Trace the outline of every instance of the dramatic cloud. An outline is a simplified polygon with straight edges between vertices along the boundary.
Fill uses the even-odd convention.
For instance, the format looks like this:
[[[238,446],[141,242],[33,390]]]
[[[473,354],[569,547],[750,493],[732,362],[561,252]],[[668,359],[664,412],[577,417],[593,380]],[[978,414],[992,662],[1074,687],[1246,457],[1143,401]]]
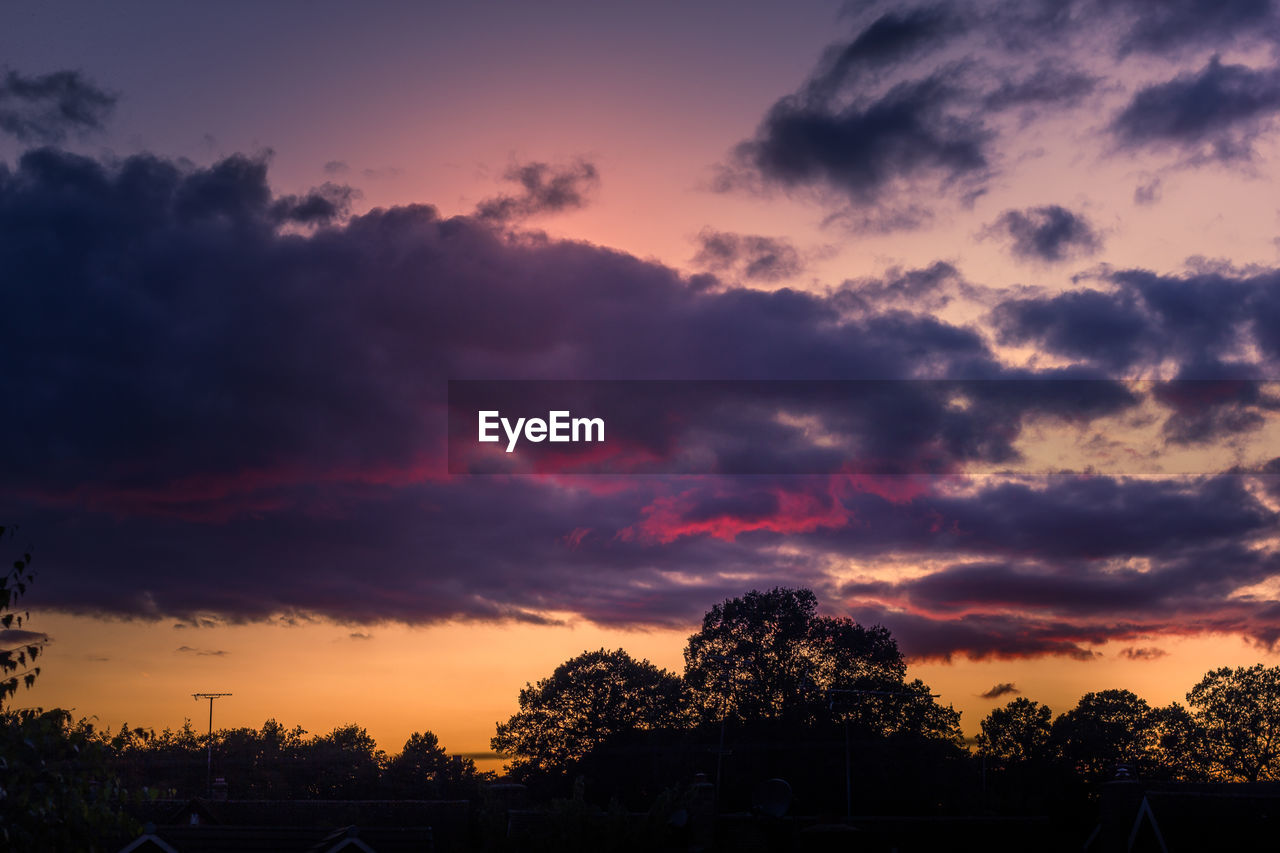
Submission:
[[[729,273],[747,280],[771,282],[794,277],[802,271],[804,263],[798,250],[785,239],[753,235],[742,235],[706,228],[698,236],[699,249],[692,262],[703,269],[720,274]]]
[[[1016,467],[1025,429],[1086,425],[1152,405],[1190,419],[1210,404],[1270,412],[1249,389],[1189,398],[1176,383],[1138,390],[1112,380],[1099,368],[1229,352],[1242,329],[1255,337],[1259,354],[1271,353],[1271,273],[1201,273],[1184,279],[1116,271],[1092,295],[1095,324],[1127,309],[1135,329],[1126,345],[1100,359],[1048,296],[998,307],[1003,334],[1079,347],[1077,366],[1031,371],[1001,364],[978,327],[954,324],[915,309],[964,285],[956,268],[940,263],[818,292],[715,287],[621,252],[511,230],[509,222],[478,215],[444,218],[427,205],[305,216],[306,200],[273,194],[262,162],[237,156],[202,169],[141,155],[110,164],[43,148],[0,173],[0,260],[8,308],[0,318],[16,415],[0,423],[5,455],[0,517],[20,519],[50,570],[34,593],[42,606],[201,625],[328,616],[348,623],[584,619],[603,624],[688,626],[712,603],[754,587],[809,585],[835,610],[890,627],[913,658],[1093,656],[1096,645],[1176,632],[1230,632],[1268,643],[1276,603],[1237,595],[1277,574],[1267,543],[1276,521],[1244,475],[1173,481],[1059,476],[1035,482],[962,475],[966,465]],[[451,476],[445,466],[445,381],[499,376],[522,379],[743,380],[688,403],[691,414],[723,404],[733,426],[698,443],[722,463],[850,460],[850,448],[884,466],[869,473],[828,465],[829,477],[681,477]],[[800,383],[754,398],[748,380],[791,379],[864,380],[822,395]],[[662,421],[629,437],[652,451],[681,426]],[[883,565],[919,564],[909,579]],[[924,469],[951,477],[908,477]]]
[[[978,119],[956,112],[958,93],[942,76],[897,85],[881,97],[840,108],[831,103],[794,96],[776,102],[754,137],[737,148],[737,158],[768,181],[786,188],[833,188],[860,206],[878,202],[891,187],[914,179],[932,179],[946,186],[967,185],[985,175],[990,164],[986,149],[991,135]]]
[[[320,187],[312,190],[304,196],[287,196],[277,199],[272,205],[271,209],[274,216],[282,221],[306,225],[315,225],[326,224],[348,214],[353,200],[360,194],[351,187],[326,183]]]
[[[1079,129],[1074,142],[1101,157],[1169,148],[1183,166],[1254,159],[1255,144],[1271,127],[1280,102],[1280,73],[1274,67],[1229,64],[1219,57],[1242,48],[1270,46],[1280,31],[1275,11],[1267,0],[1149,2],[1145,0],[1071,0],[1059,3],[858,4],[846,18],[853,21],[853,35],[828,47],[804,82],[771,105],[752,135],[735,148],[716,185],[721,190],[775,188],[818,198],[831,210],[824,220],[867,233],[919,228],[940,221],[939,211],[963,210],[1045,151],[1031,140],[1062,134],[1066,119]],[[1216,54],[1199,69],[1156,80],[1152,55],[1172,64],[1189,58],[1201,63],[1209,50]],[[1078,255],[1098,249],[1097,234],[1087,228],[1076,232]],[[1152,201],[1157,184],[1148,182],[1136,197],[1139,204]],[[1026,223],[1027,230],[1072,226],[1072,221]],[[1096,115],[1113,115],[1109,127],[1096,128]],[[1029,247],[1024,257],[1044,257],[1045,251]],[[1048,260],[1057,260],[1051,240]]]
[[[828,102],[850,84],[861,82],[860,77],[870,72],[891,66],[938,45],[957,34],[957,29],[963,26],[962,20],[940,5],[910,10],[904,13],[890,12],[876,19],[849,43],[830,47],[820,66],[806,87],[806,99],[817,102]]]
[[[557,166],[536,162],[511,167],[503,176],[508,180],[519,184],[522,189],[521,195],[501,195],[481,202],[477,207],[477,215],[482,219],[500,222],[518,220],[544,213],[552,213],[580,208],[586,205],[589,196],[599,186],[599,176],[595,166],[583,159],[568,165]]]
[[[1017,695],[1022,692],[1012,683],[998,683],[991,688],[983,693],[979,694],[980,698],[991,699],[997,699],[1009,695]]]
[[[968,295],[970,291],[957,269],[949,263],[939,261],[926,268],[906,270],[891,268],[881,277],[846,282],[843,291],[854,305],[866,311],[878,306],[908,306],[933,310],[944,307],[956,296],[962,294]]]
[[[987,109],[995,111],[1014,109],[1028,109],[1049,106],[1074,107],[1096,90],[1099,84],[1098,78],[1078,70],[1052,63],[1045,62],[1040,64],[1034,71],[1024,76],[1007,79],[984,96],[983,102]]]
[[[1137,661],[1146,661],[1158,659],[1169,654],[1164,650],[1157,647],[1127,647],[1121,650],[1120,655],[1128,660]]]
[[[61,71],[39,76],[24,76],[10,69],[0,81],[0,130],[23,142],[53,143],[62,141],[68,134],[100,130],[116,103],[116,97],[94,86],[77,71]]]
[[[1054,264],[1075,257],[1094,255],[1101,247],[1103,241],[1084,216],[1057,205],[1049,205],[1022,210],[1007,210],[987,229],[988,233],[1004,236],[1010,240],[1010,249],[1016,258]]]
[[[1199,72],[1181,74],[1170,81],[1140,89],[1115,119],[1111,127],[1121,144],[1132,149],[1155,146],[1173,147],[1182,151],[1194,161],[1212,159],[1225,162],[1252,159],[1255,138],[1271,125],[1275,114],[1280,108],[1280,70],[1272,68],[1255,69],[1240,65],[1226,65],[1216,56]]]
[[[1009,299],[996,306],[991,319],[1001,341],[1016,344],[1033,343],[1051,353],[1097,366],[1111,375],[1131,374],[1136,368],[1150,371],[1173,364],[1182,380],[1253,380],[1277,375],[1280,358],[1280,274],[1272,270],[1239,271],[1223,268],[1182,275],[1159,275],[1143,270],[1115,271],[1106,276],[1111,290],[1079,289],[1048,297]]]
[[[1110,5],[1112,12],[1130,16],[1130,26],[1121,39],[1120,48],[1125,52],[1167,53],[1181,49],[1230,44],[1242,37],[1265,41],[1276,34],[1275,8],[1269,0],[1124,0]]]

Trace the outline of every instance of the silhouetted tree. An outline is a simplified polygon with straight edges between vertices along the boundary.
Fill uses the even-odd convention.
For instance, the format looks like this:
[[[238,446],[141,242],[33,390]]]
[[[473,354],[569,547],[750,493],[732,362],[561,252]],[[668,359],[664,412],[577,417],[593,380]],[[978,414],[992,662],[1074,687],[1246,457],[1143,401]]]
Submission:
[[[520,710],[505,723],[498,724],[491,748],[513,759],[512,771],[520,775],[530,771],[561,772],[570,768],[594,748],[614,736],[635,731],[679,726],[683,718],[682,685],[678,677],[645,661],[637,661],[622,650],[602,650],[585,652],[557,667],[550,677],[523,687],[518,698]]]
[[[1020,696],[1001,708],[993,709],[981,723],[981,730],[977,738],[978,752],[987,757],[994,767],[1006,767],[1029,762],[1043,761],[1049,757],[1049,748],[1052,712],[1048,706]]]
[[[400,753],[392,757],[387,763],[384,779],[387,787],[393,795],[409,798],[464,797],[474,794],[481,777],[471,759],[448,755],[433,732],[414,733],[409,737]]]
[[[366,730],[354,723],[335,729],[306,743],[304,755],[311,771],[312,781],[310,786],[313,796],[320,798],[355,799],[375,796],[386,756]]]
[[[19,559],[15,560],[10,571],[0,576],[0,708],[4,707],[6,699],[15,695],[20,686],[30,689],[41,671],[35,663],[47,639],[43,634],[24,629],[23,626],[29,615],[26,611],[20,612],[15,608],[35,576],[30,568],[31,555],[25,552]],[[6,535],[6,528],[0,525],[0,539]]]
[[[154,731],[122,725],[119,731],[109,738],[113,766],[130,789],[146,787],[163,796],[195,795],[204,791],[206,783],[205,767],[202,763],[205,752],[204,736],[196,733],[188,718],[177,732],[167,728],[157,735]]]
[[[76,850],[93,851],[106,849],[107,841],[135,829],[120,807],[123,793],[108,765],[109,747],[86,720],[74,721],[68,710],[0,709],[0,849],[39,853]],[[45,636],[23,628],[29,614],[15,610],[33,579],[30,554],[23,554],[6,574],[0,576],[0,708],[22,687],[31,688],[41,670],[34,664],[46,641]],[[0,538],[7,530],[0,526]]]
[[[1200,726],[1186,708],[1176,702],[1166,706],[1153,709],[1149,716],[1153,750],[1143,771],[1147,777],[1178,781],[1195,781],[1207,778],[1208,774],[1202,748],[1203,734]]]
[[[1151,709],[1148,703],[1128,690],[1112,689],[1084,694],[1077,706],[1054,720],[1051,731],[1051,740],[1056,751],[1066,765],[1086,781],[1095,782],[1112,778],[1119,764],[1131,765],[1140,770],[1154,759],[1155,734]]]
[[[1258,664],[1253,667],[1232,669],[1224,667],[1210,672],[1186,695],[1201,733],[1201,753],[1211,773],[1215,776],[1248,781],[1280,779],[1280,667],[1268,667]]]
[[[754,591],[714,606],[705,616],[700,631],[690,637],[685,652],[685,681],[691,694],[695,712],[705,722],[726,716],[743,720],[774,720],[793,725],[807,726],[847,715],[862,734],[883,735],[911,733],[959,741],[959,713],[937,704],[922,681],[905,682],[906,662],[888,630],[879,626],[867,628],[849,619],[817,616],[817,600],[812,590],[777,588],[767,592]],[[832,712],[832,696],[843,696]],[[835,691],[862,691],[842,695]]]
[[[109,747],[86,720],[75,721],[66,710],[23,709],[0,714],[0,849],[36,853],[59,853],[63,851],[100,851],[117,848],[109,842],[137,831],[133,821],[125,816],[120,806],[123,794],[109,765]]]

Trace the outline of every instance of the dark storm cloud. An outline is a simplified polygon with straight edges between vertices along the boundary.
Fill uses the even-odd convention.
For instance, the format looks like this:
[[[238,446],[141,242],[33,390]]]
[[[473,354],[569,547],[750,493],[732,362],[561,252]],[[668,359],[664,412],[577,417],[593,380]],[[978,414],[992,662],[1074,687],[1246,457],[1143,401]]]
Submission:
[[[534,162],[511,167],[503,176],[507,180],[519,184],[522,190],[519,195],[500,195],[478,203],[476,213],[482,219],[502,222],[516,220],[544,213],[554,213],[583,207],[599,184],[599,176],[595,165],[582,159],[568,165],[554,166],[546,163]]]
[[[1017,258],[1048,263],[1055,263],[1072,258],[1092,255],[1101,249],[1102,239],[1084,216],[1057,205],[1049,205],[1021,210],[1005,210],[986,232],[1009,238],[1011,251]]]
[[[980,698],[991,699],[995,699],[1010,695],[1017,695],[1022,692],[1012,683],[998,683],[991,688],[983,693],[979,694]]]
[[[919,383],[876,401],[893,413],[878,430],[835,401],[808,400],[818,437],[778,420],[778,408],[742,405],[744,434],[711,437],[709,446],[728,457],[777,444],[778,453],[822,452],[827,432],[891,461],[931,453],[943,471],[960,460],[1009,460],[1024,420],[1050,418],[1081,424],[1131,409],[1139,398],[1094,368],[1017,372],[997,362],[979,331],[895,306],[957,284],[945,264],[822,293],[701,287],[668,268],[600,247],[516,233],[480,216],[444,218],[425,205],[385,209],[300,229],[299,201],[272,194],[262,161],[237,156],[203,169],[138,155],[111,165],[51,150],[37,150],[0,172],[0,253],[6,303],[0,322],[16,415],[0,422],[4,456],[0,517],[22,520],[50,570],[34,592],[42,606],[196,624],[321,616],[356,622],[468,619],[552,622],[551,612],[616,625],[688,625],[713,603],[749,588],[804,584],[831,598],[830,558],[963,552],[1005,571],[1019,614],[988,612],[961,619],[939,602],[936,587],[964,587],[965,576],[862,589],[859,603],[919,655],[1089,654],[1089,645],[1151,627],[1135,594],[1151,581],[1085,575],[1090,590],[1133,607],[1104,621],[1087,606],[1088,588],[1064,588],[1056,569],[1092,560],[1152,558],[1202,599],[1193,625],[1257,635],[1261,603],[1226,603],[1229,592],[1272,571],[1267,559],[1218,547],[1257,538],[1274,519],[1228,480],[1173,484],[1063,478],[1040,489],[1014,483],[953,492],[913,486],[910,478],[698,478],[448,477],[443,456],[445,380],[471,377],[641,379],[851,379],[962,378],[950,391]],[[1168,290],[1181,284],[1127,272],[1112,277],[1142,318],[1230,326],[1236,314],[1204,312],[1208,281],[1185,306]],[[886,602],[915,595],[938,612],[905,616]],[[1216,341],[1229,333],[1188,327],[1182,337]],[[1191,557],[1213,561],[1205,580],[1190,574]],[[1065,593],[1070,620],[1038,588]],[[1239,323],[1266,323],[1259,301]]]
[[[0,130],[23,142],[54,143],[65,139],[68,134],[100,130],[116,104],[116,97],[95,86],[78,71],[60,71],[38,76],[25,76],[9,69],[0,82]]]
[[[1280,106],[1280,71],[1273,68],[1255,69],[1240,65],[1226,65],[1215,55],[1201,71],[1181,74],[1171,80],[1140,89],[1113,121],[1112,130],[1122,146],[1131,149],[1166,146],[1181,150],[1194,160],[1213,159],[1225,162],[1252,158],[1255,138],[1270,125]]]
[[[741,545],[718,541],[667,548],[608,546],[609,536],[587,536],[575,552],[601,588],[586,589],[560,542],[580,526],[615,532],[636,523],[634,501],[567,503],[553,487],[524,492],[480,482],[454,488],[431,484],[444,475],[440,412],[445,377],[465,375],[651,377],[911,376],[926,353],[930,370],[1002,376],[976,332],[902,312],[845,318],[835,299],[790,291],[700,291],[669,269],[582,244],[510,239],[476,218],[443,219],[423,206],[374,211],[307,234],[282,232],[281,202],[266,185],[266,163],[237,156],[200,170],[141,155],[112,166],[52,150],[37,150],[0,175],[0,256],[9,307],[0,319],[13,379],[9,389],[25,413],[3,424],[7,517],[39,515],[43,529],[57,529],[83,514],[98,521],[89,550],[63,550],[60,566],[85,566],[41,587],[49,602],[88,611],[195,617],[203,610],[246,619],[295,610],[362,619],[514,618],[535,621],[544,605],[614,621],[684,618],[703,605],[671,588],[642,607],[610,567],[688,565],[769,574],[786,563]],[[541,590],[527,579],[531,563],[572,565]],[[703,593],[714,598],[741,590],[712,576]],[[500,556],[482,542],[521,542],[519,555]],[[386,549],[369,569],[372,542]]]
[[[185,170],[155,158],[135,157],[110,170],[87,159],[42,149],[24,156],[17,171],[0,177],[0,227],[14,238],[0,246],[0,261],[12,274],[5,330],[20,372],[13,393],[31,402],[27,417],[3,428],[15,443],[11,482],[54,493],[80,483],[82,498],[145,507],[200,505],[230,493],[292,481],[298,471],[322,464],[334,479],[393,476],[370,468],[420,471],[432,461],[414,458],[441,428],[424,408],[439,399],[443,377],[498,372],[517,377],[687,378],[691,372],[727,378],[907,378],[925,371],[987,379],[1009,378],[975,331],[903,311],[845,316],[842,296],[738,289],[708,294],[668,269],[582,244],[510,241],[476,218],[441,219],[426,206],[379,210],[307,236],[277,232],[298,201],[272,197],[261,161],[235,157],[205,169]],[[940,401],[907,394],[898,403],[936,414],[906,436],[932,442],[926,423],[970,423],[945,441],[959,453],[985,458],[980,426],[986,410],[939,420]],[[1028,407],[998,402],[1002,419]],[[164,487],[176,478],[186,483],[181,496]],[[1007,456],[1004,444],[994,444],[993,459]],[[1048,398],[1027,405],[1047,411]],[[92,427],[77,413],[93,411]]]
[[[692,262],[701,268],[717,273],[732,273],[748,280],[771,282],[794,277],[804,269],[804,262],[798,250],[788,241],[782,238],[738,234],[706,228],[698,236],[699,249]]]

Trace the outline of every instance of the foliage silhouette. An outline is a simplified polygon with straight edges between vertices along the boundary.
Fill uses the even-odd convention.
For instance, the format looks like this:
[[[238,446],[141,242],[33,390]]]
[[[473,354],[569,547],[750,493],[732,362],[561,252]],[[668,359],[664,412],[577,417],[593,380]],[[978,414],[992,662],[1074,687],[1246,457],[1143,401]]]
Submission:
[[[387,761],[384,776],[390,795],[410,798],[468,798],[477,795],[478,774],[473,760],[459,756],[448,756],[434,732],[414,732],[407,740],[401,752]]]
[[[1084,694],[1077,706],[1054,720],[1051,731],[1051,739],[1058,756],[1081,778],[1090,782],[1100,782],[1114,777],[1118,764],[1131,765],[1137,773],[1152,762],[1156,748],[1154,719],[1148,703],[1128,690],[1111,689]]]
[[[704,617],[701,629],[690,637],[685,652],[685,680],[697,719],[776,720],[794,726],[811,726],[833,718],[849,721],[860,735],[912,734],[961,742],[958,713],[935,703],[923,681],[905,682],[906,662],[888,630],[880,626],[866,628],[847,618],[817,616],[817,599],[812,590],[777,588],[767,592],[754,591],[714,606]]]
[[[565,773],[593,749],[616,735],[638,730],[660,729],[680,726],[684,720],[682,683],[676,676],[645,661],[637,661],[621,650],[607,651],[603,649],[583,653],[559,666],[549,677],[522,689],[518,699],[520,710],[505,723],[499,723],[491,744],[494,750],[513,759],[512,772],[518,776]]]
[[[1201,750],[1210,773],[1217,777],[1251,782],[1280,779],[1280,667],[1268,667],[1259,664],[1246,668],[1221,668],[1210,672],[1186,695],[1201,736]]]
[[[1019,697],[1001,708],[994,709],[981,723],[981,730],[976,740],[979,753],[989,758],[995,768],[1008,768],[1027,762],[1045,761],[1050,755],[1050,738],[1052,711],[1048,706],[1024,697]]]
[[[23,628],[29,614],[15,610],[34,578],[30,553],[24,553],[0,580],[0,690],[0,848],[38,853],[75,850],[92,851],[104,849],[100,844],[135,828],[120,807],[126,796],[110,766],[110,751],[87,720],[74,721],[69,711],[4,708],[5,700],[12,700],[20,687],[31,688],[41,670],[35,663],[48,638]],[[0,526],[0,538],[7,530]]]
[[[30,614],[25,611],[19,612],[15,607],[25,595],[34,575],[30,567],[32,559],[30,553],[23,553],[8,572],[0,576],[0,710],[16,694],[20,686],[30,689],[40,673],[40,667],[34,664],[48,639],[42,634],[28,630],[23,627]],[[0,525],[0,539],[13,530]]]

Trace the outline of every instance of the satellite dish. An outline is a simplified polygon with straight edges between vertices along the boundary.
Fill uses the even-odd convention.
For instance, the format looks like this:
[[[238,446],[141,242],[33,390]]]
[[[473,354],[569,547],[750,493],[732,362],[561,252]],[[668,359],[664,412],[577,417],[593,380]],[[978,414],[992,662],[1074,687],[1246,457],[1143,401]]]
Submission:
[[[778,778],[773,778],[764,781],[756,787],[752,797],[753,808],[757,813],[774,818],[781,818],[788,810],[792,797],[792,788],[785,780]]]

